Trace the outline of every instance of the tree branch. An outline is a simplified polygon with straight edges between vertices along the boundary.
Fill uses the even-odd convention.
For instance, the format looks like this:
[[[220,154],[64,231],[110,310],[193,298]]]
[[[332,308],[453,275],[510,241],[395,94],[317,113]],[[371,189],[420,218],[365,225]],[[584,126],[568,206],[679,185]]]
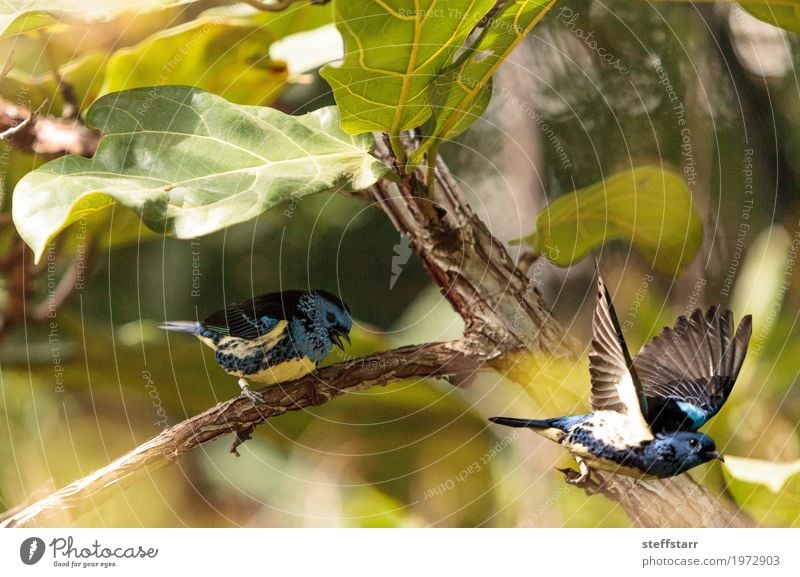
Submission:
[[[75,154],[83,156],[92,156],[96,150],[100,135],[99,131],[88,128],[76,120],[31,115],[30,110],[0,98],[0,133],[18,149],[45,155],[59,156],[65,154]]]
[[[471,374],[484,367],[490,352],[478,341],[461,340],[456,341],[404,347],[326,367],[293,382],[260,389],[265,402],[256,404],[243,396],[219,404],[164,431],[108,465],[44,498],[7,516],[0,523],[0,527],[40,526],[51,520],[63,525],[87,507],[95,505],[123,487],[129,485],[141,476],[174,461],[182,455],[225,434],[234,433],[248,435],[254,426],[272,417],[322,404],[342,394],[410,378],[445,377],[450,375]]]
[[[406,347],[321,369],[297,381],[260,390],[266,401],[255,406],[242,396],[214,407],[167,430],[107,466],[45,498],[8,516],[0,526],[39,525],[55,515],[75,515],[88,501],[93,504],[144,473],[172,461],[204,443],[231,432],[237,434],[237,444],[248,438],[254,426],[269,418],[323,403],[341,394],[412,377],[439,377],[471,374],[500,360],[511,364],[523,352],[576,357],[577,345],[567,337],[560,323],[551,314],[530,280],[517,268],[503,245],[471,210],[441,160],[437,163],[435,192],[429,200],[416,194],[423,176],[414,174],[398,183],[382,180],[370,192],[401,233],[407,236],[428,272],[440,287],[443,294],[466,322],[465,337],[459,341]],[[745,521],[687,475],[665,481],[636,482],[626,477],[600,474],[600,491],[620,504],[635,523],[645,526],[739,526]],[[390,165],[392,155],[381,140],[375,154]]]
[[[578,347],[566,337],[560,323],[551,316],[541,297],[529,280],[512,262],[505,248],[470,209],[443,163],[439,161],[434,199],[440,219],[432,223],[413,201],[411,184],[382,181],[376,186],[374,195],[400,231],[406,234],[431,275],[441,287],[443,293],[467,323],[466,335],[479,335],[505,354],[515,351],[543,352],[575,358]],[[695,527],[743,526],[749,524],[747,517],[686,475],[665,480],[641,482],[624,476],[594,473],[601,482],[598,491],[620,504],[635,524],[650,527],[688,526]],[[387,159],[391,156],[384,145],[377,149],[378,156]]]

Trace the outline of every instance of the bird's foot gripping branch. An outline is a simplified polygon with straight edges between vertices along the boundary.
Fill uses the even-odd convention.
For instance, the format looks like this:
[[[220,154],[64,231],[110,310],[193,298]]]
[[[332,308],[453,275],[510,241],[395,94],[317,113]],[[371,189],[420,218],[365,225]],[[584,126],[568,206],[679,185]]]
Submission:
[[[269,302],[242,303],[197,323],[167,326],[192,333],[214,348],[216,358],[228,373],[249,381],[271,383],[248,397],[238,397],[175,425],[101,469],[6,517],[4,526],[40,524],[53,515],[71,514],[94,504],[120,486],[223,435],[236,434],[236,447],[267,419],[321,404],[345,393],[405,379],[458,376],[462,379],[488,368],[513,379],[518,359],[531,353],[574,358],[576,349],[525,274],[516,266],[505,246],[470,208],[437,152],[442,143],[459,135],[481,116],[492,98],[494,72],[556,2],[549,0],[498,2],[494,0],[452,0],[442,17],[435,15],[436,0],[419,0],[410,11],[406,3],[336,0],[333,20],[344,39],[344,58],[320,72],[332,87],[336,104],[296,117],[262,105],[239,102],[197,87],[167,86],[160,77],[100,97],[90,106],[75,129],[90,145],[60,150],[82,154],[58,158],[26,173],[14,190],[13,216],[17,231],[39,261],[63,230],[115,205],[132,210],[151,231],[185,240],[223,230],[311,195],[337,192],[374,202],[406,238],[430,276],[465,322],[465,334],[458,340],[409,346],[317,369],[320,358],[345,331],[341,306],[313,314],[324,338],[313,340],[291,322],[311,320],[311,314],[275,312]],[[625,238],[661,272],[678,273],[696,253],[703,228],[681,176],[658,165],[632,169],[561,197],[535,218],[537,231],[521,240],[560,266],[579,260],[610,238]],[[636,523],[644,525],[730,526],[741,522],[716,496],[684,475],[663,481],[638,481],[597,472],[603,493],[618,501]],[[708,419],[718,405],[672,403],[669,418]],[[640,402],[638,413],[624,415],[641,442],[653,428]],[[50,17],[18,15],[4,21],[14,34]],[[578,224],[594,223],[594,233],[577,235]],[[631,408],[630,387],[614,394]],[[666,223],[658,236],[645,224],[651,221]],[[292,335],[292,347],[282,346],[281,336]],[[264,55],[267,46],[240,52]],[[21,128],[47,125],[43,118]],[[422,127],[423,139],[407,137]],[[104,134],[95,152],[97,130]],[[642,460],[640,468],[656,471]],[[582,458],[598,457],[590,450]]]

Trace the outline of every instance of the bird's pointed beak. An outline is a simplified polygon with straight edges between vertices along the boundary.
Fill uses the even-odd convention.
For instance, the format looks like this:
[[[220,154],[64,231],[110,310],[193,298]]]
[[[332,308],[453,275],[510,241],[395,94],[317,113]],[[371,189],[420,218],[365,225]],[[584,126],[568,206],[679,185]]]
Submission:
[[[351,342],[349,334],[340,331],[335,328],[330,334],[331,339],[337,347],[343,350],[344,346],[342,341],[345,341],[350,346]]]
[[[709,460],[712,459],[716,459],[722,461],[720,462],[724,462],[724,458],[722,454],[720,452],[716,451],[705,452],[705,456],[709,458]]]

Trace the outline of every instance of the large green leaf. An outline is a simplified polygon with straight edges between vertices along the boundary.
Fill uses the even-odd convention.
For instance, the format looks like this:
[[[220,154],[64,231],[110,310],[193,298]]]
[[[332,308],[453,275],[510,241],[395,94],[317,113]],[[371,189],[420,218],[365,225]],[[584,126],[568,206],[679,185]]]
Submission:
[[[742,2],[741,6],[756,17],[768,23],[796,33],[800,33],[800,0],[783,0],[779,2],[771,2],[767,1],[757,2]]]
[[[0,95],[12,101],[24,92],[33,110],[46,101],[48,106],[42,113],[60,114],[62,98],[52,65],[58,63],[58,75],[72,85],[79,107],[82,111],[101,95],[139,87],[157,85],[190,85],[210,91],[238,104],[269,104],[289,86],[286,62],[267,56],[274,42],[301,31],[318,28],[332,21],[332,7],[297,3],[281,12],[259,12],[247,7],[218,9],[184,24],[165,29],[163,22],[153,14],[132,19],[123,16],[102,25],[102,32],[111,36],[120,44],[109,48],[101,43],[85,52],[73,42],[73,48],[67,49],[61,32],[51,31],[46,35],[51,59],[42,59],[41,54],[42,38],[18,37],[0,44],[0,62],[9,57],[15,65],[0,84]],[[99,36],[101,24],[90,27],[63,26],[59,28],[84,37]],[[168,23],[176,17],[168,11],[158,11],[158,15]],[[138,42],[138,37],[144,34],[146,38]]]
[[[797,504],[800,500],[800,460],[782,463],[726,455],[723,469],[727,482],[727,488],[740,506],[760,523],[783,526],[800,526],[800,509]]]
[[[473,28],[494,4],[494,0],[335,0],[335,21],[344,41],[344,60],[341,65],[324,67],[322,74],[332,87],[342,115],[342,128],[352,134],[383,130],[392,134],[421,125],[431,114],[428,94],[431,83],[449,65]]]
[[[83,0],[79,2],[72,0],[4,0],[0,5],[0,38],[47,26],[57,21],[51,14],[61,19],[106,20],[118,14],[127,12],[138,13],[191,2],[196,0]]]
[[[279,96],[288,77],[285,62],[271,60],[268,55],[269,47],[272,42],[295,32],[321,26],[330,22],[332,12],[330,7],[307,5],[297,5],[279,13],[263,12],[240,18],[224,18],[217,15],[199,18],[183,25],[168,29],[153,35],[135,46],[119,50],[109,60],[101,94],[156,84],[189,85],[210,91],[238,104],[267,104]]]
[[[20,234],[39,258],[50,240],[72,222],[118,202],[138,212],[146,225],[154,230],[184,238],[200,236],[252,218],[286,200],[339,188],[353,190],[368,187],[386,172],[386,167],[369,154],[373,143],[371,136],[350,137],[341,131],[336,107],[327,107],[296,118],[273,109],[235,105],[218,96],[191,87],[169,86],[137,89],[109,95],[98,100],[87,112],[87,124],[102,130],[105,135],[93,159],[68,155],[48,163],[26,175],[14,189],[13,218]]]
[[[492,18],[478,40],[469,50],[468,55],[462,58],[437,78],[430,96],[433,113],[432,126],[423,131],[433,140],[453,138],[465,130],[485,111],[491,96],[491,78],[498,67],[533,28],[556,0],[518,0],[509,3],[501,12]],[[424,143],[418,157],[426,147]]]
[[[536,253],[543,254],[560,266],[567,266],[585,257],[589,252],[610,240],[618,239],[627,240],[647,259],[655,271],[673,274],[693,259],[702,238],[702,224],[693,206],[691,195],[682,178],[676,173],[653,166],[645,166],[614,175],[605,180],[556,199],[537,217],[536,232],[524,239]]]

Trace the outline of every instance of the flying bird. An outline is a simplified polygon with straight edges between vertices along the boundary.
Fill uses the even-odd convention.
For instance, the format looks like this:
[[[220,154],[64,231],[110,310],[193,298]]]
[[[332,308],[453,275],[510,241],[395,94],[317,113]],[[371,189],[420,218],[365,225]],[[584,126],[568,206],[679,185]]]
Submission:
[[[648,419],[653,429],[660,432],[684,430],[697,430],[719,411],[727,400],[741,369],[752,333],[752,320],[750,315],[744,316],[736,330],[732,311],[711,307],[705,314],[698,308],[688,317],[680,316],[673,328],[664,327],[660,334],[644,346],[634,360],[634,365],[647,399]]]
[[[680,317],[674,328],[665,328],[632,359],[629,352],[607,288],[598,272],[598,297],[593,319],[592,349],[589,353],[592,413],[539,420],[495,417],[489,421],[507,426],[528,428],[566,447],[575,457],[581,474],[570,482],[582,485],[589,480],[592,468],[642,478],[664,478],[679,475],[699,465],[715,459],[725,460],[717,450],[713,439],[697,430],[717,413],[729,396],[743,362],[751,334],[751,316],[745,316],[734,333],[733,313],[712,308],[705,314],[698,309],[688,318]]]
[[[335,346],[343,348],[343,340],[350,344],[349,333],[352,327],[352,320],[348,308],[340,298],[323,290],[301,291],[290,290],[257,296],[250,300],[234,304],[212,314],[202,322],[188,321],[170,321],[158,326],[164,330],[190,333],[214,350],[216,360],[227,373],[240,377],[239,384],[244,394],[253,401],[263,401],[262,397],[250,389],[248,381],[271,385],[296,379],[313,371]]]

